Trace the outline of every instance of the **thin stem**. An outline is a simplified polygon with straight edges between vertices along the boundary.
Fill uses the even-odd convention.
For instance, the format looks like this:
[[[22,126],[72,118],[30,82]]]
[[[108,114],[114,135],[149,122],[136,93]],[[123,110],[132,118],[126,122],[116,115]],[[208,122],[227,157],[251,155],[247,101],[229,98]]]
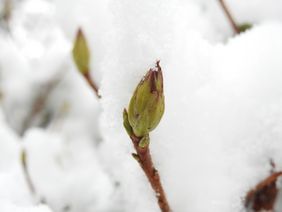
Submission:
[[[144,148],[139,147],[139,143],[141,139],[134,135],[132,135],[131,138],[132,141],[137,154],[134,153],[133,156],[139,163],[146,176],[152,187],[155,193],[155,195],[158,201],[158,204],[162,212],[171,212],[171,211],[170,207],[166,198],[165,192],[163,188],[161,183],[160,176],[152,161],[151,155],[150,153],[149,146],[148,146]]]
[[[23,170],[24,176],[27,183],[29,189],[32,195],[34,196],[36,195],[36,191],[32,180],[29,172],[27,160],[27,154],[25,149],[22,149],[20,155],[21,153],[21,163]]]
[[[235,33],[238,34],[240,33],[240,30],[234,19],[224,1],[225,0],[219,0],[219,2],[227,17]]]
[[[34,199],[35,199],[36,203],[43,204],[47,204],[47,203],[44,197],[39,196],[36,190],[32,179],[30,174],[27,159],[27,153],[25,149],[23,148],[20,153],[21,164],[23,171],[24,177],[27,184],[29,190]]]
[[[98,92],[98,87],[94,81],[92,79],[90,75],[89,71],[85,71],[87,72],[83,73],[83,75],[86,80],[94,92],[98,98],[102,98],[101,97]]]
[[[41,90],[35,98],[32,104],[31,109],[29,112],[28,116],[24,119],[23,123],[22,128],[19,133],[21,137],[22,136],[23,136],[27,129],[30,128],[34,120],[37,116],[45,107],[48,100],[48,98],[50,94],[55,88],[57,86],[61,79],[61,75],[60,75],[58,76],[57,76],[46,84],[42,86]]]

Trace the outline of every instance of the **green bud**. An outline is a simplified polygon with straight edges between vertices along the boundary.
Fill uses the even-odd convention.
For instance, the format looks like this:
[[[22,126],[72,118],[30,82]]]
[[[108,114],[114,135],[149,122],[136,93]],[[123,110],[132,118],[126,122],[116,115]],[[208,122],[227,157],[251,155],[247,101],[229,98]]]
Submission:
[[[77,67],[82,74],[84,74],[88,72],[89,70],[89,62],[90,54],[86,39],[81,29],[79,29],[76,36],[72,52],[74,61]]]
[[[151,131],[155,129],[159,123],[163,115],[165,106],[164,100],[163,87],[163,77],[162,73],[161,68],[158,61],[155,69],[150,69],[138,85],[130,101],[128,111],[128,120],[132,128],[135,135],[139,137],[142,137],[146,135]]]

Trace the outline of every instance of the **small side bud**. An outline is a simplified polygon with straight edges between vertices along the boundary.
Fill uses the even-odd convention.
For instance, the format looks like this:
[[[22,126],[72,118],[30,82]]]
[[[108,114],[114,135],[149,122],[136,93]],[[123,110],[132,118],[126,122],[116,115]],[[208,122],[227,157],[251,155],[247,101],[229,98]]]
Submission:
[[[76,38],[75,39],[73,48],[72,52],[74,61],[79,71],[83,74],[87,73],[89,70],[89,65],[90,53],[86,39],[81,29],[80,28],[77,32]]]
[[[141,148],[147,148],[149,146],[150,140],[148,133],[147,135],[146,135],[143,137],[142,138],[139,142],[138,146]]]
[[[138,162],[140,162],[140,158],[136,153],[132,153],[132,157]]]
[[[132,136],[133,135],[133,131],[132,127],[131,127],[129,122],[128,119],[128,114],[126,110],[127,109],[124,109],[123,114],[123,125],[127,132],[129,136]]]
[[[238,25],[239,32],[241,33],[246,31],[252,28],[252,24],[248,23],[245,23]]]
[[[162,73],[161,68],[158,61],[156,64],[156,68],[150,69],[144,77],[140,82],[136,88],[134,93],[130,101],[128,111],[128,120],[132,128],[135,135],[139,137],[143,137],[156,128],[160,121],[163,115],[165,106],[164,100],[163,85],[163,77]]]

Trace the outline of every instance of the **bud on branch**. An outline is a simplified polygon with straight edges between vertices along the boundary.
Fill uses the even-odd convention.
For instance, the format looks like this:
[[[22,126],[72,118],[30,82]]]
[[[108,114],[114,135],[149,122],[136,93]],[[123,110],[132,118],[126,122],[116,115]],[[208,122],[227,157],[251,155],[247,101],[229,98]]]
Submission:
[[[83,74],[89,71],[89,67],[90,53],[86,39],[81,29],[79,29],[76,36],[72,52],[74,61],[79,71]]]
[[[90,72],[90,50],[89,50],[87,42],[83,32],[80,28],[77,32],[76,38],[75,39],[73,48],[72,53],[74,61],[78,69],[93,90],[99,99],[101,97],[98,93],[98,88],[94,81],[91,79]]]
[[[163,77],[161,69],[158,61],[155,69],[150,69],[143,79],[139,83],[130,101],[128,112],[128,120],[132,128],[135,135],[139,137],[143,137],[144,136],[156,128],[160,121],[163,115],[165,106],[164,102],[163,83]]]
[[[154,69],[150,69],[144,77],[139,83],[134,92],[129,104],[128,111],[124,108],[123,117],[123,125],[133,143],[136,153],[132,153],[133,158],[138,162],[146,176],[154,191],[160,208],[162,212],[169,212],[171,211],[163,188],[161,182],[159,174],[154,165],[150,153],[149,146],[150,140],[149,133],[157,127],[164,113],[165,106],[163,88],[163,76],[158,60]]]

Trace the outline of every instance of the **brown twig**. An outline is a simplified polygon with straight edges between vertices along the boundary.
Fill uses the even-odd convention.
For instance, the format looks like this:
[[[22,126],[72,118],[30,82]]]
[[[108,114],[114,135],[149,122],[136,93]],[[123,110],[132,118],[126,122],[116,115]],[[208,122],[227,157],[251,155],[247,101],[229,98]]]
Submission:
[[[56,76],[56,77],[48,82],[44,85],[42,85],[42,88],[38,95],[35,98],[33,102],[29,113],[27,117],[24,119],[22,127],[19,134],[22,136],[23,136],[26,131],[32,124],[32,123],[39,113],[43,110],[46,105],[46,103],[50,94],[56,86],[57,86],[61,79],[61,76]]]
[[[98,87],[94,81],[92,79],[90,75],[90,73],[91,72],[87,71],[83,73],[84,78],[85,78],[89,85],[92,89],[98,98],[102,98],[101,97],[98,92]]]
[[[224,1],[225,0],[219,0],[219,2],[227,17],[235,33],[238,34],[240,33],[240,30],[234,19]]]
[[[56,78],[50,81],[44,86],[43,87],[42,91],[36,97],[31,107],[29,114],[23,122],[22,128],[20,132],[20,136],[23,136],[26,131],[31,125],[33,121],[36,117],[44,108],[48,99],[48,97],[51,92],[56,86],[60,81],[61,78],[57,76]],[[36,190],[29,171],[27,157],[27,153],[25,149],[21,149],[20,155],[21,165],[23,169],[23,173],[28,187],[31,193],[34,198],[38,198]],[[41,203],[45,203],[45,199],[40,197],[39,201],[37,202]]]
[[[245,204],[246,208],[250,208],[254,211],[261,211],[263,210],[272,211],[277,198],[278,190],[277,185],[276,187],[276,182],[279,177],[282,176],[282,172],[278,172],[274,172],[269,176],[265,179],[256,185],[255,188],[250,190],[247,194],[245,198]]]
[[[164,190],[161,183],[160,176],[157,170],[154,166],[152,160],[149,148],[149,146],[142,148],[139,145],[141,138],[138,137],[134,135],[131,135],[130,137],[132,141],[137,154],[133,153],[132,156],[137,160],[145,174],[153,189],[158,200],[158,204],[162,212],[171,212],[171,210],[167,200],[166,197]]]

